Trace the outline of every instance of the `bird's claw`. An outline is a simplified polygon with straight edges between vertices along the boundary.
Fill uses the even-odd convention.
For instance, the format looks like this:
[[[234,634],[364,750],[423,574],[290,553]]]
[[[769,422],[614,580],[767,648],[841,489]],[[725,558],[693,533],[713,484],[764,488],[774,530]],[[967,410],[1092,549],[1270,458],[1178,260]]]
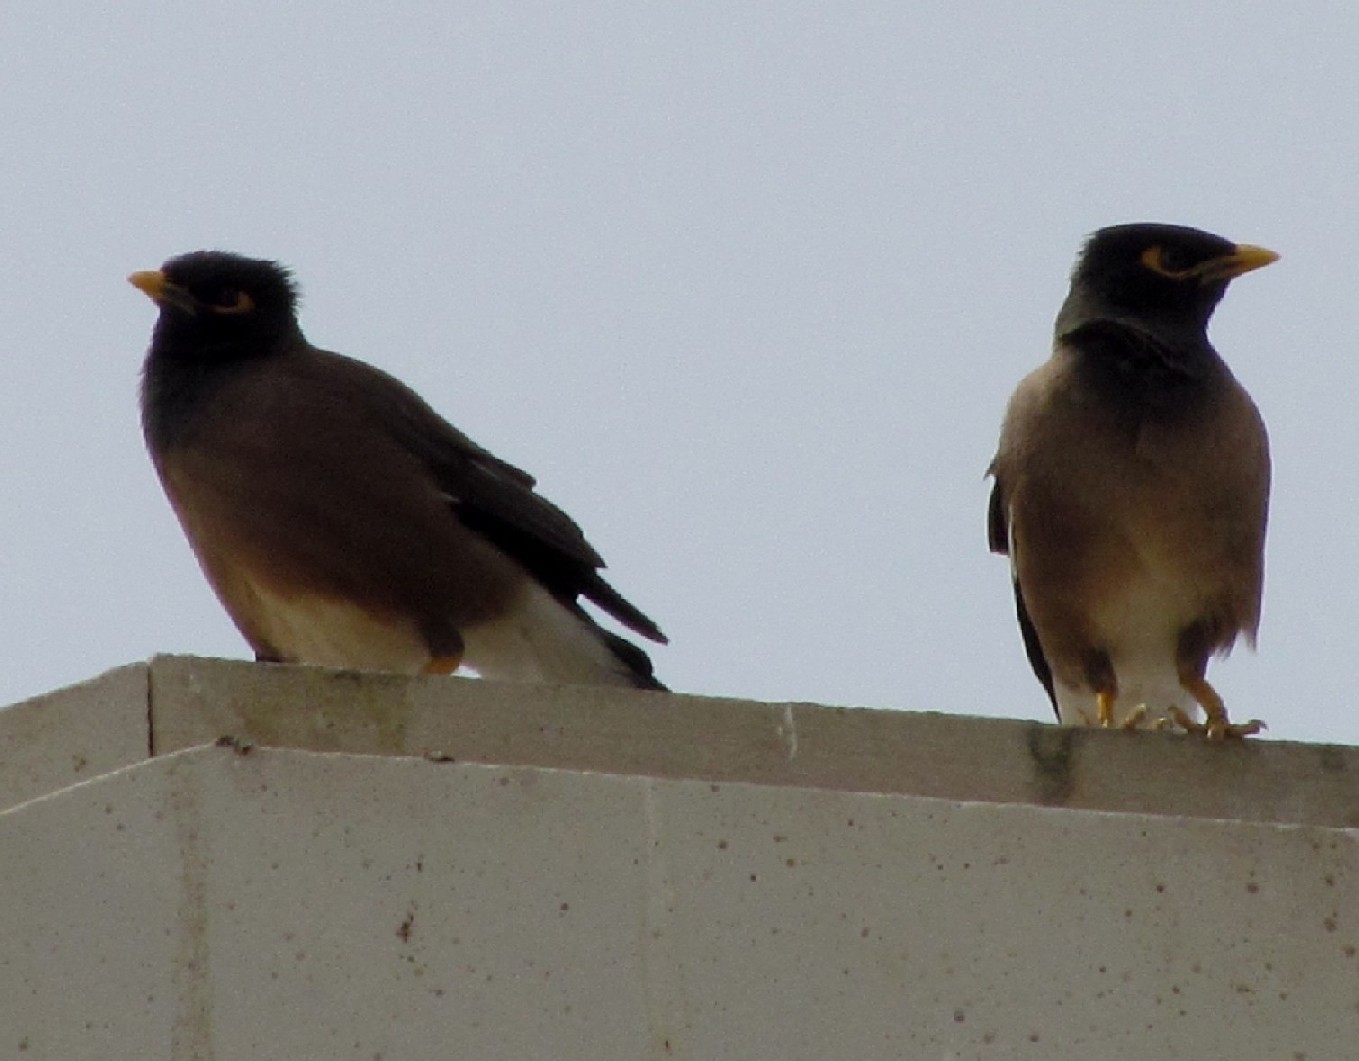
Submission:
[[[1203,723],[1191,718],[1179,708],[1172,708],[1171,713],[1174,723],[1180,727],[1187,733],[1198,735],[1211,742],[1218,742],[1233,739],[1239,739],[1257,734],[1267,727],[1261,720],[1253,720],[1243,723],[1232,723],[1225,714],[1210,714]]]
[[[1106,693],[1097,694],[1096,717],[1092,719],[1084,709],[1077,710],[1084,725],[1109,730],[1118,729],[1130,731],[1140,729],[1149,712],[1145,704],[1138,705],[1120,722],[1116,721],[1114,710],[1114,697]]]

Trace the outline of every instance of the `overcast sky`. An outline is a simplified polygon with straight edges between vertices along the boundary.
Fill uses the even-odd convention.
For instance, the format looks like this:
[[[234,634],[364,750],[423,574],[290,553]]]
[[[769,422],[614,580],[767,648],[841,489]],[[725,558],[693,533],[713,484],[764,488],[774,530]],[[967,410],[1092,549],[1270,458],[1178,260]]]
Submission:
[[[1004,559],[985,550],[986,469],[1009,391],[1045,355],[1071,263],[1084,235],[1102,225],[1145,219],[1190,224],[1280,251],[1282,262],[1233,284],[1210,333],[1270,424],[1275,474],[1261,643],[1210,670],[1235,717],[1264,717],[1274,738],[1359,743],[1354,657],[1359,646],[1359,415],[1359,290],[1359,5],[1241,3],[793,3],[483,2],[205,5],[21,0],[7,5],[0,30],[0,299],[0,441],[3,469],[0,704],[166,651],[247,658],[248,651],[201,577],[143,452],[136,380],[155,310],[124,276],[192,248],[223,248],[289,263],[301,280],[308,338],[395,372],[483,445],[538,475],[542,491],[574,516],[607,559],[615,585],[662,624],[673,644],[654,653],[658,674],[680,692],[1050,719],[1050,710],[1022,655]]]

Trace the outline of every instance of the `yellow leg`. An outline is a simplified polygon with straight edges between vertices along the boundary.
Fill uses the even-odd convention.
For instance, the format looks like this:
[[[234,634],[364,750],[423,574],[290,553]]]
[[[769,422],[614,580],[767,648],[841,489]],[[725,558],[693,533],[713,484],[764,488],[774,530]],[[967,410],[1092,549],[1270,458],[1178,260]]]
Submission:
[[[1194,698],[1204,710],[1206,720],[1201,723],[1189,718],[1185,713],[1177,708],[1172,708],[1171,713],[1176,723],[1188,732],[1198,734],[1211,741],[1221,741],[1226,739],[1241,738],[1259,733],[1265,726],[1259,719],[1243,723],[1231,723],[1222,699],[1204,677],[1190,676],[1181,678],[1182,685]]]
[[[1113,728],[1114,722],[1114,710],[1116,694],[1110,691],[1102,691],[1097,694],[1097,716],[1098,724],[1104,728]]]
[[[1082,709],[1080,713],[1083,722],[1087,725],[1108,729],[1120,728],[1127,730],[1137,730],[1148,712],[1144,704],[1137,706],[1121,724],[1115,722],[1114,710],[1117,697],[1116,691],[1106,691],[1096,693],[1096,717],[1093,721]]]

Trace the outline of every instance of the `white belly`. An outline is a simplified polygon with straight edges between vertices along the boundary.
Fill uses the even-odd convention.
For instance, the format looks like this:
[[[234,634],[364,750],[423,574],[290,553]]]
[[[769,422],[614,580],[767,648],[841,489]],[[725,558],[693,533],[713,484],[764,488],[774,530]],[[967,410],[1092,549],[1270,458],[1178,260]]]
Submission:
[[[590,626],[534,582],[528,582],[504,618],[461,629],[464,646],[462,666],[487,679],[521,682],[633,685],[629,672]],[[289,659],[325,666],[415,674],[421,672],[432,658],[415,622],[399,618],[377,616],[347,602],[316,596],[283,597],[252,581],[250,588],[262,606],[254,610],[266,640]]]
[[[398,618],[378,617],[347,602],[320,596],[285,597],[270,592],[256,582],[251,586],[262,606],[254,612],[261,620],[262,632],[268,641],[287,657],[302,662],[339,668],[414,673],[419,673],[430,659],[430,654],[415,624]]]
[[[1169,717],[1172,706],[1192,717],[1197,717],[1197,703],[1180,684],[1176,660],[1179,632],[1195,620],[1201,609],[1200,602],[1184,593],[1181,580],[1147,577],[1130,584],[1123,593],[1111,599],[1094,618],[1099,643],[1107,646],[1119,690],[1115,705],[1115,724],[1120,724],[1141,707],[1146,710],[1143,726]],[[1076,724],[1096,718],[1095,697],[1090,688],[1065,686],[1059,682],[1055,687],[1061,721]]]

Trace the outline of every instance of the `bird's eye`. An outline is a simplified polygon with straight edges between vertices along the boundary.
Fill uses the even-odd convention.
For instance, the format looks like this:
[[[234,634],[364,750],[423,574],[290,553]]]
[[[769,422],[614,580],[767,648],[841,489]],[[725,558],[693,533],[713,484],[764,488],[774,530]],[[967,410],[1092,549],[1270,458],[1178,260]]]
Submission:
[[[225,315],[242,315],[251,312],[255,307],[254,301],[244,290],[229,286],[225,286],[212,291],[204,301],[212,312]]]
[[[1141,256],[1141,263],[1152,271],[1172,279],[1179,280],[1185,279],[1194,273],[1197,263],[1188,253],[1177,247],[1156,244],[1146,249]]]

